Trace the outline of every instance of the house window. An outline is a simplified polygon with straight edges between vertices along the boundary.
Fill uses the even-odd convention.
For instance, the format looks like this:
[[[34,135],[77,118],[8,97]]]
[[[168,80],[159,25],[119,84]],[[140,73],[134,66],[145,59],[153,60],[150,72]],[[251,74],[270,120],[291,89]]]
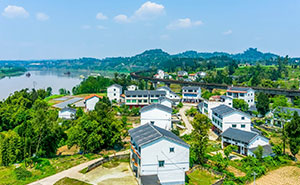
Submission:
[[[139,103],[142,103],[142,100],[138,100]]]
[[[245,120],[245,117],[241,117],[241,120]]]
[[[170,153],[172,152],[176,152],[175,151],[174,147],[171,147],[170,149]]]
[[[154,124],[154,121],[150,121],[151,124]]]
[[[147,100],[144,100],[144,103],[147,103]]]
[[[132,100],[132,103],[136,103],[136,100]]]
[[[116,91],[116,89],[113,90]]]
[[[127,103],[130,103],[132,101],[130,100],[126,100]]]
[[[163,160],[164,161],[159,161],[159,167],[164,167],[164,165],[165,161]]]
[[[237,125],[236,124],[232,124],[232,127],[235,128],[236,128]]]
[[[243,124],[242,123],[241,128],[245,128],[245,124]]]
[[[116,96],[116,93],[114,93],[114,96]]]
[[[231,103],[228,104],[231,105]]]

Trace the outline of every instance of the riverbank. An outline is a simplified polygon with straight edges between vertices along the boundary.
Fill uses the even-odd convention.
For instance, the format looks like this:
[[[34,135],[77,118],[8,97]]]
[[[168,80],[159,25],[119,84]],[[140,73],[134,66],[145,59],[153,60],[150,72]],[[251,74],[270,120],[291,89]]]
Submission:
[[[27,70],[25,68],[19,67],[4,67],[0,68],[0,79],[7,77],[18,76],[20,76],[24,74]]]

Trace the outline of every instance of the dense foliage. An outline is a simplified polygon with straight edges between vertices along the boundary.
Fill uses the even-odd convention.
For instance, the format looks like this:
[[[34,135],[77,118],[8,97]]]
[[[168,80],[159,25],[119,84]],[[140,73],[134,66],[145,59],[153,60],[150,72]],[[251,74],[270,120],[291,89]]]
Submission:
[[[89,77],[78,85],[72,89],[73,94],[77,94],[92,93],[98,93],[106,91],[106,88],[114,83],[113,82],[111,79],[100,76],[96,77],[91,76]]]

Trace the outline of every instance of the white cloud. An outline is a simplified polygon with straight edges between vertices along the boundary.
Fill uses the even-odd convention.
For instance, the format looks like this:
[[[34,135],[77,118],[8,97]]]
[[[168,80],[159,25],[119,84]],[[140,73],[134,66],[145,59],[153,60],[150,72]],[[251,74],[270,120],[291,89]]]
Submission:
[[[142,20],[150,20],[158,17],[159,16],[164,14],[165,13],[164,6],[160,4],[154,3],[150,1],[148,1],[141,5],[139,9],[135,11],[133,15],[129,16],[122,14],[118,15],[114,18],[116,22],[121,23],[127,23]]]
[[[91,26],[89,25],[83,25],[81,28],[85,30],[91,29]]]
[[[197,21],[193,21],[189,18],[182,18],[184,19],[179,19],[171,23],[167,26],[167,29],[173,29],[188,28],[195,26],[198,26],[203,24],[203,22],[199,20]]]
[[[126,23],[130,22],[130,20],[126,15],[122,14],[115,16],[114,19],[116,22],[121,23]]]
[[[97,29],[101,30],[108,29],[106,27],[101,25],[97,25],[97,27],[96,25]]]
[[[153,2],[148,1],[142,5],[136,12],[135,10],[134,18],[143,19],[152,19],[160,15],[164,14],[164,6],[160,4],[153,3]]]
[[[4,10],[2,14],[4,16],[10,18],[25,18],[29,17],[29,14],[23,7],[11,5],[8,5]]]
[[[101,20],[105,20],[109,18],[102,13],[100,12],[96,15],[96,19]]]
[[[47,14],[40,12],[36,14],[36,19],[40,21],[46,21],[50,18],[49,17]]]
[[[230,29],[222,33],[224,35],[228,35],[232,34],[232,29],[231,31]]]

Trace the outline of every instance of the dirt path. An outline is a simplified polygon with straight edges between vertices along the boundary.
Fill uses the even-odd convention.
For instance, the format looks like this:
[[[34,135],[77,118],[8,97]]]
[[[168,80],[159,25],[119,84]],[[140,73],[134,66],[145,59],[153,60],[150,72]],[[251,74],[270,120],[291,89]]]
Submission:
[[[98,158],[82,164],[76,166],[51,176],[45,178],[29,184],[30,185],[52,185],[59,180],[65,177],[68,177],[76,179],[83,179],[84,174],[78,172],[81,170],[96,162],[97,161],[102,159],[103,158]],[[127,151],[124,151],[116,153],[117,154],[124,154],[129,153],[128,149]],[[111,156],[113,156],[112,154]]]
[[[299,185],[300,183],[300,168],[296,166],[285,166],[287,167],[283,167],[276,170],[271,171],[265,175],[260,178],[256,180],[256,184],[259,185]],[[247,185],[251,185],[254,183],[252,182]]]
[[[191,133],[193,128],[188,118],[185,114],[186,110],[191,109],[189,108],[193,107],[193,105],[189,105],[185,104],[184,105],[179,111],[179,113],[182,119],[185,124],[186,129],[187,127],[186,131],[181,134],[182,135],[189,134]]]

